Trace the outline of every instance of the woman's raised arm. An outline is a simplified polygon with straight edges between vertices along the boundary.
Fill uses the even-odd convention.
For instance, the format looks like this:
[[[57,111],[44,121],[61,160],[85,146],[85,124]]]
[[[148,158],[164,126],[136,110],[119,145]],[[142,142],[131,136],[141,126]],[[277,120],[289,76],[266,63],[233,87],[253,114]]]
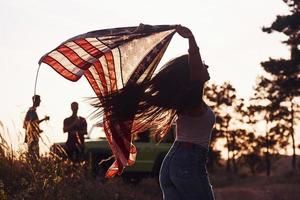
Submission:
[[[200,55],[199,48],[197,45],[196,41],[193,34],[192,34],[191,30],[186,27],[179,25],[176,28],[177,33],[184,38],[187,38],[189,41],[189,47],[188,51],[189,55],[189,61],[190,77],[191,81],[195,81],[199,80],[204,82],[206,81],[205,78],[206,71]]]

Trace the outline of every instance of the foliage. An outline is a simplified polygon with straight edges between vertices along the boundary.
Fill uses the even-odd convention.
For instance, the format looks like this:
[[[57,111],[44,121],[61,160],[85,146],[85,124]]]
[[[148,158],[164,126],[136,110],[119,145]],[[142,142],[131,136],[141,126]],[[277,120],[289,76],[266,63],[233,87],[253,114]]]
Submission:
[[[216,142],[221,139],[225,139],[226,143],[224,147],[227,148],[227,170],[231,170],[231,164],[232,162],[234,172],[237,172],[238,168],[236,160],[244,153],[242,152],[247,150],[247,144],[248,144],[245,140],[248,133],[242,125],[246,122],[244,119],[245,113],[246,111],[244,106],[243,99],[238,99],[236,95],[236,90],[230,83],[226,82],[221,85],[216,85],[214,84],[206,88],[205,93],[207,101],[214,111],[216,115],[216,124],[212,135],[211,142],[211,149],[214,150]]]
[[[294,130],[296,121],[295,117],[299,110],[299,106],[296,105],[294,101],[300,94],[300,52],[299,48],[300,42],[300,5],[299,0],[283,0],[290,7],[290,12],[285,15],[279,15],[273,23],[268,27],[264,27],[262,30],[267,33],[273,33],[274,31],[285,34],[288,39],[282,42],[290,48],[290,58],[284,59],[283,58],[277,59],[270,58],[269,60],[261,63],[264,70],[269,74],[269,78],[263,78],[259,84],[260,87],[264,87],[268,85],[266,91],[268,94],[269,101],[271,98],[275,100],[270,102],[275,112],[272,118],[278,122],[278,126],[273,127],[272,131],[280,132],[283,131],[287,131],[292,140],[293,156],[292,164],[295,169],[296,165],[296,158]]]

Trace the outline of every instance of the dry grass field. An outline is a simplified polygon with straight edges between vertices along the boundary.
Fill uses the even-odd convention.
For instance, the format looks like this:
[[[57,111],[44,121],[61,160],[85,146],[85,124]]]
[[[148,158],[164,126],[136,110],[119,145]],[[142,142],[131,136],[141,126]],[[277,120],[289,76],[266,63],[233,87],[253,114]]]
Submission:
[[[100,177],[96,177],[92,175],[91,169],[88,163],[82,163],[78,166],[74,166],[74,164],[67,160],[62,160],[56,156],[51,154],[44,155],[38,160],[28,160],[25,153],[15,152],[11,151],[4,139],[0,137],[0,200],[70,200],[68,199],[77,200],[162,200],[162,195],[156,178],[145,178],[137,184],[133,184],[123,180],[122,176],[107,180]],[[285,156],[279,156],[273,163],[270,177],[266,177],[264,170],[253,176],[242,168],[235,174],[226,172],[225,167],[219,167],[210,173],[211,182],[213,186],[215,194],[217,200],[300,200],[300,169],[298,164],[298,170],[292,170],[291,165],[291,157]]]
[[[23,157],[13,160],[11,156],[0,153],[0,200],[23,199],[28,199],[32,200],[39,199],[62,199],[113,200],[162,200],[162,195],[156,178],[146,178],[137,184],[133,184],[123,181],[122,177],[117,177],[110,180],[105,180],[102,178],[92,176],[88,166],[83,164],[75,167],[73,164],[67,161],[62,161],[50,155],[43,157],[36,163],[30,162]],[[298,200],[300,195],[300,178],[299,173],[286,170],[283,166],[282,168],[275,170],[271,177],[267,177],[263,174],[252,176],[229,174],[222,169],[217,172],[210,174],[211,179],[217,200]]]

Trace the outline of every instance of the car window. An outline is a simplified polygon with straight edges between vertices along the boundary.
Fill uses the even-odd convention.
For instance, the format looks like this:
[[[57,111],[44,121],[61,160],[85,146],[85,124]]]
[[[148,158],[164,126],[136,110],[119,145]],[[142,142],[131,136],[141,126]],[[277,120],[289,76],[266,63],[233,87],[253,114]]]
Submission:
[[[95,126],[91,127],[91,128],[88,133],[88,137],[92,139],[105,138],[106,138],[104,131],[102,126]]]

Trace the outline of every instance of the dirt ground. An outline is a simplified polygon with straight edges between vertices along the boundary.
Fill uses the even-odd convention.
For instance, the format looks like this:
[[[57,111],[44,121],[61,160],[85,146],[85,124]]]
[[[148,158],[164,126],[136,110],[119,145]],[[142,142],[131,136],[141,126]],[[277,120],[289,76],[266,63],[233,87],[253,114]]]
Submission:
[[[211,182],[213,186],[215,197],[216,200],[300,200],[300,177],[299,173],[293,173],[291,174],[279,175],[268,177],[264,174],[246,177],[232,176],[224,175],[224,173],[222,178],[219,174],[211,174]],[[126,187],[130,187],[125,190],[132,190],[132,195],[133,199],[144,200],[149,199],[162,200],[161,192],[158,184],[156,180],[152,178],[142,180],[138,185],[132,186],[124,186]],[[118,191],[121,192],[124,188]]]
[[[211,179],[212,184],[214,189],[215,199],[218,200],[299,200],[300,194],[300,178],[296,177],[270,177],[268,178],[263,175],[262,176],[258,176],[243,178],[236,178],[228,177],[221,180],[214,178]],[[135,185],[131,185],[118,184],[123,186],[117,190],[115,199],[119,199],[154,200],[162,200],[162,195],[158,184],[156,180],[152,178],[142,180],[139,184]],[[128,192],[131,191],[131,194]]]
[[[296,185],[297,184],[281,184],[261,185],[257,185],[253,184],[252,186],[243,187],[235,186],[237,187],[232,186],[223,188],[216,188],[215,192],[216,198],[216,200],[271,200],[298,200],[300,196],[300,184]]]

